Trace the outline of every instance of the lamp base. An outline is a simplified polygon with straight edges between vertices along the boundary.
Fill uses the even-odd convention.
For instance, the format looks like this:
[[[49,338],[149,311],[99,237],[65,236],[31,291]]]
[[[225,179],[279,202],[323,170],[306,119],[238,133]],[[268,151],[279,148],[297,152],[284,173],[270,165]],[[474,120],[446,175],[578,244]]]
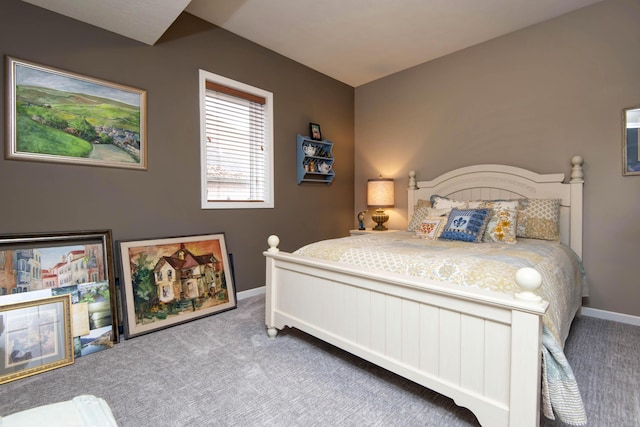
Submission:
[[[384,231],[388,230],[386,226],[382,225],[389,220],[389,215],[388,215],[381,209],[377,209],[375,213],[371,216],[372,220],[378,224],[376,226],[372,228],[372,230],[377,231]]]

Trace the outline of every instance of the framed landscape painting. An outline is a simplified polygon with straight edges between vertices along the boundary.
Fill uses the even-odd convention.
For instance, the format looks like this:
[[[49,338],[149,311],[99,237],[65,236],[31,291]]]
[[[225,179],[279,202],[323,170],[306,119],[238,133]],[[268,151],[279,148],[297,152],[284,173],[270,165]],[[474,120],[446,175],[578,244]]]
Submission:
[[[59,296],[4,305],[0,305],[0,356],[0,384],[4,383],[74,363],[74,355],[72,343],[70,299],[69,295]]]
[[[146,91],[6,56],[7,99],[7,131],[5,154],[7,159],[51,162],[147,170],[146,105]]]
[[[87,355],[110,348],[118,341],[117,293],[115,287],[112,241],[110,229],[95,231],[58,233],[40,233],[17,235],[0,235],[0,306],[13,303],[37,300],[53,296],[70,296],[72,302],[71,311],[73,323],[72,333],[74,356],[78,357]]]
[[[126,307],[125,324],[125,335],[129,338],[224,311],[236,308],[236,294],[230,255],[228,255],[224,233],[148,240],[120,242],[121,261],[124,298]]]

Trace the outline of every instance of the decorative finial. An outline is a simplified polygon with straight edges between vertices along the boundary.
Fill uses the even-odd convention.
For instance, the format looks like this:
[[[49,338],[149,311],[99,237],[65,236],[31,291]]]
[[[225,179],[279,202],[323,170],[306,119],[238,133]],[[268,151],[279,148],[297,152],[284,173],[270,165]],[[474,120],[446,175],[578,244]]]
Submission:
[[[572,166],[571,179],[572,182],[583,182],[584,175],[582,169],[583,159],[580,155],[576,155],[572,157],[571,162]]]
[[[417,189],[415,177],[416,176],[416,172],[414,171],[410,171],[409,174],[409,189],[411,189],[413,190]]]

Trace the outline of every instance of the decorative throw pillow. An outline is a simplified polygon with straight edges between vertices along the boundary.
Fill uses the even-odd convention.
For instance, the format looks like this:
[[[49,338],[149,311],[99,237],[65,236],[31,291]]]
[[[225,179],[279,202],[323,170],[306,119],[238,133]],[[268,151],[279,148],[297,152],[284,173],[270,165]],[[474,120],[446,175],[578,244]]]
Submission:
[[[559,224],[561,199],[521,199],[517,215],[517,237],[556,241],[560,241]]]
[[[418,227],[421,223],[423,219],[429,216],[435,217],[440,216],[446,215],[448,212],[448,210],[442,210],[434,209],[430,207],[423,206],[421,207],[416,207],[413,212],[412,217],[407,227],[407,231],[416,231]]]
[[[487,226],[491,213],[491,209],[467,209],[465,210],[453,209],[450,213],[444,229],[439,239],[466,241],[467,242],[480,242]]]
[[[418,199],[415,208],[422,207],[432,207],[432,204],[430,200]]]
[[[441,234],[447,221],[447,217],[441,216],[430,216],[423,219],[416,231],[416,236],[426,239],[433,240],[438,238]]]
[[[517,210],[520,203],[516,200],[509,201],[503,200],[494,200],[490,201],[483,201],[478,205],[482,208],[491,209],[493,213],[489,221],[482,239],[483,242],[516,243],[517,215]]]
[[[407,227],[407,231],[416,231],[419,225],[423,219],[427,216],[429,207],[424,207],[416,206]]]
[[[432,195],[430,199],[433,207],[439,209],[468,209],[468,202],[456,200],[441,196],[436,195]]]

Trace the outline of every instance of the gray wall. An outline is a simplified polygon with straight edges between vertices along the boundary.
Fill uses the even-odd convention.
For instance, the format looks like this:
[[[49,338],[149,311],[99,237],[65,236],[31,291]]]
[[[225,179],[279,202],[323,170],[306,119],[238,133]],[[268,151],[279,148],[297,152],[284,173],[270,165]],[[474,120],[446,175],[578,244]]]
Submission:
[[[0,181],[3,185],[0,234],[111,229],[115,241],[225,232],[229,251],[234,255],[237,291],[264,286],[264,257],[267,236],[274,233],[281,237],[281,249],[292,250],[310,241],[347,234],[353,223],[354,88],[348,86],[185,13],[174,24],[155,46],[148,46],[17,0],[3,0],[0,6],[0,53],[77,73],[147,90],[148,94],[148,171],[18,161],[0,159]],[[200,210],[200,184],[198,74],[200,68],[273,92],[275,109],[275,209],[229,210]],[[330,185],[296,185],[295,148],[296,133],[308,134],[308,122],[321,123],[323,136],[334,141],[336,180]],[[4,138],[5,130],[2,122],[0,132]],[[4,117],[5,105],[0,108]]]
[[[584,262],[589,278],[591,295],[585,304],[594,308],[640,316],[640,286],[637,269],[640,252],[640,176],[622,177],[622,108],[640,104],[640,0],[609,0],[487,42],[356,88],[355,212],[365,207],[366,180],[379,174],[396,178],[396,209],[391,210],[390,227],[406,227],[406,203],[407,171],[416,169],[418,179],[430,179],[450,169],[478,163],[503,163],[528,168],[541,173],[570,172],[570,158],[577,153],[585,158]]]

